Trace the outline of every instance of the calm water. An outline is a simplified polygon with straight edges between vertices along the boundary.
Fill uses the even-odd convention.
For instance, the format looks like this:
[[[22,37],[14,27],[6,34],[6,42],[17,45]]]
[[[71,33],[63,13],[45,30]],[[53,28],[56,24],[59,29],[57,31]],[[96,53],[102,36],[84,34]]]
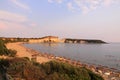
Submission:
[[[43,43],[35,43],[33,44],[24,44],[24,46],[25,46],[32,49],[45,53],[48,53],[53,54],[57,56],[61,56],[73,59],[74,60],[78,60],[82,62],[93,64],[107,66],[113,68],[119,69],[120,71],[120,43],[103,44],[72,44],[68,43],[70,44],[66,43],[51,44]]]

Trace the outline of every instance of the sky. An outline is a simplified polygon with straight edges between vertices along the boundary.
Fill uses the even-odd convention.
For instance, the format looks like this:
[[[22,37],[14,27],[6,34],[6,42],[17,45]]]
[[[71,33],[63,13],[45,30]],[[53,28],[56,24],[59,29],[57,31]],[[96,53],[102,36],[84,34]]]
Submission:
[[[27,38],[33,37],[37,38],[50,35],[57,36],[59,36],[61,38],[69,38],[88,39],[99,39],[103,40],[107,42],[120,42],[120,36],[119,38],[120,32],[120,0],[0,0],[0,37],[29,37]]]

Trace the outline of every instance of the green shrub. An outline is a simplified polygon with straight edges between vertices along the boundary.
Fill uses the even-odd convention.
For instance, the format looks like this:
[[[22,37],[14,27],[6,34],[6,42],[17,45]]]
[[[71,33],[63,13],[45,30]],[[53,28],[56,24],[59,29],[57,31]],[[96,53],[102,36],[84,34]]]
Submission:
[[[3,59],[0,60],[0,74],[7,74],[11,76],[13,78],[19,78],[21,80],[21,79],[30,80],[102,80],[104,79],[100,76],[85,68],[81,68],[73,66],[69,64],[55,61],[51,61],[43,64],[36,63],[26,59],[27,58],[14,58],[12,59],[5,60]]]
[[[61,78],[61,80],[102,80],[104,79],[100,76],[96,74],[85,68],[81,68],[73,66],[69,64],[60,62],[52,61],[49,62],[41,65],[42,69],[44,70],[47,75],[47,77],[50,77],[51,79],[52,80],[59,80],[57,79]],[[51,78],[51,76],[55,78],[54,76],[56,76],[56,79]]]
[[[4,44],[4,43],[1,39],[0,42],[0,55],[7,55],[8,53],[8,51],[5,45]]]
[[[8,52],[9,52],[9,56],[14,57],[16,55],[17,51],[15,50],[13,50],[9,49]]]
[[[4,42],[1,40],[0,41],[0,55],[4,55],[14,57],[16,55],[17,51],[15,50],[7,49]]]

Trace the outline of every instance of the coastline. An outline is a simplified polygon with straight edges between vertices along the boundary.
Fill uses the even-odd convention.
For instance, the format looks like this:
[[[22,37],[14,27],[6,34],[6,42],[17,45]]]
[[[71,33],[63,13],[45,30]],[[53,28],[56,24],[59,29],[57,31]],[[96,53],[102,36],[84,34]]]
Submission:
[[[41,53],[34,50],[27,48],[22,45],[24,43],[22,42],[18,42],[14,43],[7,43],[6,46],[8,49],[12,49],[17,51],[16,57],[27,57],[31,60],[34,56],[36,59],[35,61],[41,63],[47,62],[51,60],[52,59],[48,59],[48,58],[41,55],[39,54]]]
[[[47,62],[51,60],[55,60],[60,61],[71,64],[72,65],[80,67],[86,67],[86,68],[91,70],[97,74],[98,74],[104,77],[105,79],[106,80],[113,80],[111,79],[115,80],[113,79],[114,77],[115,79],[116,80],[120,80],[120,72],[117,72],[113,70],[115,69],[111,69],[107,67],[103,66],[98,66],[90,64],[90,65],[83,63],[82,63],[79,61],[74,61],[70,59],[64,58],[65,57],[53,56],[55,55],[45,53],[43,54],[32,49],[30,49],[26,47],[25,47],[21,44],[25,44],[22,42],[19,42],[15,43],[9,43],[5,46],[9,49],[13,49],[17,51],[17,53],[16,57],[27,57],[31,60],[34,58],[36,62],[43,63]]]

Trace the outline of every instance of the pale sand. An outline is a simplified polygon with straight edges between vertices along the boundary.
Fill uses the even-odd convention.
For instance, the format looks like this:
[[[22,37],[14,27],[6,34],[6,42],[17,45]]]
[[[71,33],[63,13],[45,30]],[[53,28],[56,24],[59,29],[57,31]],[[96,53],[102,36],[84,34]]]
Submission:
[[[33,50],[27,48],[22,45],[22,43],[18,42],[16,43],[10,43],[6,44],[6,46],[8,49],[12,49],[17,51],[17,52],[16,56],[19,57],[28,57],[30,59],[33,57],[31,56],[35,54],[36,55],[37,54],[36,58],[36,62],[42,63],[50,61],[52,59],[47,59],[49,58],[41,56],[38,54],[41,54]]]

